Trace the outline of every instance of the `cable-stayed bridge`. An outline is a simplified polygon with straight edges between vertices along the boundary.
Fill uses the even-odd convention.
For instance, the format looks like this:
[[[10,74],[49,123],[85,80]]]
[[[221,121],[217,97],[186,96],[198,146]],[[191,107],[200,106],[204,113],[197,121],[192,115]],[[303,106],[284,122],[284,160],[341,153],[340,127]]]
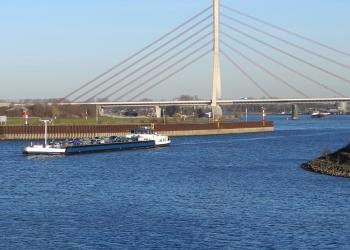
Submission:
[[[172,101],[130,101],[122,102],[124,101],[116,102],[90,102],[68,103],[62,103],[65,104],[90,105],[107,106],[117,106],[134,107],[141,106],[139,107],[168,106],[199,106],[212,105],[212,100],[185,100],[181,101],[177,100]],[[336,98],[303,98],[271,99],[247,99],[217,100],[217,105],[246,104],[272,104],[276,103],[283,104],[293,104],[316,103],[322,103],[345,102],[349,102],[350,98]]]
[[[350,82],[349,78],[340,73],[340,69],[346,72],[350,71],[350,65],[343,62],[337,57],[348,59],[350,54],[342,50],[253,16],[231,7],[223,4],[218,0],[214,0],[212,4],[156,40],[109,69],[69,93],[61,99],[60,103],[79,104],[134,106],[200,105],[211,105],[215,115],[220,116],[221,112],[220,105],[229,104],[300,103],[350,101],[346,94],[347,86]],[[169,79],[187,69],[208,55],[213,57],[212,66],[208,66],[208,70],[212,67],[212,89],[211,100],[203,101],[136,101],[162,84],[167,84]],[[265,97],[261,99],[242,99],[222,100],[221,71],[221,61],[222,57],[236,71],[241,75]],[[280,87],[284,87],[285,91],[296,98],[276,98],[268,87],[261,83],[260,74],[267,76]],[[314,92],[323,91],[328,97],[317,98],[308,90],[313,88]],[[299,86],[291,80],[291,76],[303,82],[303,86]],[[252,68],[259,70],[259,76],[250,73]],[[310,44],[312,48],[301,45],[300,41]],[[309,70],[317,72],[317,77],[310,75]],[[282,34],[287,35],[290,39],[285,38]],[[261,62],[255,59],[261,58]]]

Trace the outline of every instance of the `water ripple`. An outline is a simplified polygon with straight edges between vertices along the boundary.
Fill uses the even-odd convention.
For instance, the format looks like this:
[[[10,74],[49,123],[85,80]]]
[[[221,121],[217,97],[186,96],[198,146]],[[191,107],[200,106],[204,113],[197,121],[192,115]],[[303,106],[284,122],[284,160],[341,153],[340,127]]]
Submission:
[[[20,150],[28,143],[21,141],[0,142],[1,171],[0,182],[0,249],[350,249],[347,234],[350,230],[349,220],[350,216],[350,183],[348,179],[319,175],[300,169],[300,163],[321,154],[325,147],[334,150],[350,142],[350,118],[345,116],[319,120],[304,118],[300,121],[288,121],[281,117],[275,117],[276,131],[272,133],[173,138],[173,145],[167,148],[84,155],[45,157],[24,157]]]

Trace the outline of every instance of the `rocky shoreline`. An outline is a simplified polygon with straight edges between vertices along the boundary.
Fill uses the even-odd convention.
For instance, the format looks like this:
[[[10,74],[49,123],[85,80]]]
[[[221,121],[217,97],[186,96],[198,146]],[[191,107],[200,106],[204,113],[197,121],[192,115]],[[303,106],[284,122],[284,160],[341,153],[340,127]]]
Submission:
[[[302,164],[302,168],[311,171],[318,173],[325,174],[333,176],[350,178],[350,144],[345,147],[333,153],[326,151],[324,152],[323,156],[309,162]]]

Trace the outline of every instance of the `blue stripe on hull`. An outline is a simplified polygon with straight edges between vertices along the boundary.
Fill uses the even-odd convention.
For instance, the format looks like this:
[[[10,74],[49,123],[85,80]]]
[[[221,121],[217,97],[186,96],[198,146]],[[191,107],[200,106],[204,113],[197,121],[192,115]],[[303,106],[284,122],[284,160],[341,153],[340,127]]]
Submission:
[[[152,148],[155,147],[155,141],[143,141],[141,142],[117,143],[109,144],[84,145],[67,147],[65,153],[68,154],[91,153],[97,152],[114,151],[118,151],[134,149],[148,148]]]

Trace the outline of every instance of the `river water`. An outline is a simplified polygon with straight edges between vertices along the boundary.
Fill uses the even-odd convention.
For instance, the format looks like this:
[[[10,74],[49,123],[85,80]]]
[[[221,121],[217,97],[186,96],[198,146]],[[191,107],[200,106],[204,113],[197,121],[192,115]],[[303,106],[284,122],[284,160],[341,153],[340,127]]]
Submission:
[[[286,116],[272,116],[277,130],[272,133],[174,138],[171,146],[167,148],[70,156],[40,157],[26,157],[21,154],[21,149],[29,142],[19,141],[0,142],[0,249],[350,249],[350,179],[332,177],[313,173],[300,169],[300,164],[322,154],[325,148],[334,150],[350,143],[350,116],[341,116],[318,119],[303,117],[298,121],[288,120]]]

